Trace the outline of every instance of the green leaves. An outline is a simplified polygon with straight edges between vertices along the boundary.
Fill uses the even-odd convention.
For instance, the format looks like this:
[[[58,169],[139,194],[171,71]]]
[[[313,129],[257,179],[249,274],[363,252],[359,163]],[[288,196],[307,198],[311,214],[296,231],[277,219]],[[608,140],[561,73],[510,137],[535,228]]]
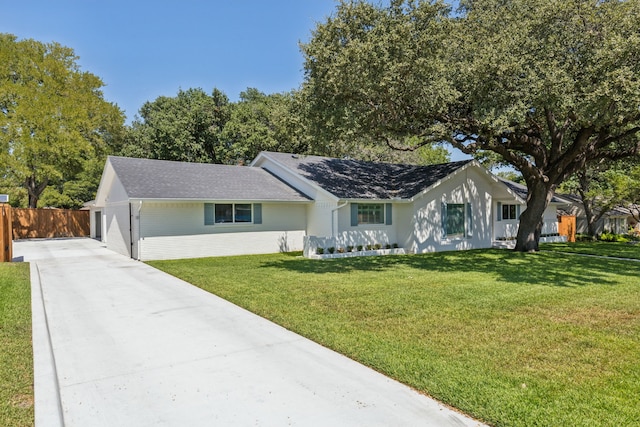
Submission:
[[[200,89],[179,90],[176,97],[161,96],[152,102],[146,102],[140,109],[141,118],[134,121],[128,132],[122,154],[137,157],[144,157],[179,161],[220,163],[220,159],[224,158],[224,149],[220,145],[220,132],[229,117],[228,107],[229,103],[228,98],[216,88],[210,96]]]
[[[26,187],[29,194],[29,206],[36,207],[38,199],[48,183],[72,177],[81,170],[84,161],[107,151],[116,141],[125,118],[118,107],[104,100],[101,90],[103,83],[97,76],[80,70],[73,50],[55,43],[44,44],[33,40],[17,40],[15,36],[0,33],[0,130],[0,157],[3,176]]]

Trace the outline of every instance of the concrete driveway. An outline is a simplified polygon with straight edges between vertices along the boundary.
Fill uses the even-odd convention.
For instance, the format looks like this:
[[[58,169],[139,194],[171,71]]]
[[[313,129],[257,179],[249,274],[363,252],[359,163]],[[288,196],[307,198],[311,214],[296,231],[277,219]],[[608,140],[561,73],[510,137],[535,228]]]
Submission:
[[[31,263],[35,377],[36,426],[288,426],[475,426],[479,423],[451,410],[397,382],[217,297],[143,264],[107,250],[101,243],[90,239],[18,241],[14,245],[14,254]]]

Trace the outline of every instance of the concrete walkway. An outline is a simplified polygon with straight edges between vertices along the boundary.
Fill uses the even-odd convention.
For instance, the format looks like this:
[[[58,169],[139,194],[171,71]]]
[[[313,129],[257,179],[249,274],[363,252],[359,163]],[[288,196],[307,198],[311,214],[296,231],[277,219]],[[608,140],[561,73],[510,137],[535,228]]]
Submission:
[[[18,241],[14,245],[14,255],[31,263],[33,307],[36,427],[53,426],[287,426],[476,426],[481,424],[457,413],[397,382],[204,291],[145,265],[109,251],[98,242],[88,239]]]

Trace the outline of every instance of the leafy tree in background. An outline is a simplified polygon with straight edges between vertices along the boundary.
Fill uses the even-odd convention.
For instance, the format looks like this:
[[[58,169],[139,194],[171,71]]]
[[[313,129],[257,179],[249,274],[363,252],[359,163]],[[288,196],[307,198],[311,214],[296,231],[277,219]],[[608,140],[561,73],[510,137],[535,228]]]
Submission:
[[[117,148],[125,116],[116,105],[106,102],[101,91],[103,83],[97,76],[80,70],[73,50],[55,43],[47,44],[32,40],[19,40],[11,34],[0,34],[0,167],[3,186],[20,186],[26,189],[28,196],[28,207],[37,207],[40,196],[50,183],[69,179],[81,172],[85,162],[97,156],[102,156]]]
[[[45,189],[41,196],[39,204],[45,207],[49,206],[54,207],[70,209],[78,209],[82,207],[84,203],[93,199],[97,191],[105,164],[106,156],[99,156],[84,161],[82,170],[71,179],[63,180],[53,183]]]
[[[127,132],[126,141],[120,154],[128,156],[180,161],[210,163],[223,163],[228,155],[228,148],[220,139],[221,132],[229,117],[229,99],[222,91],[215,88],[210,96],[201,89],[179,90],[176,97],[161,96],[154,101],[145,103],[140,110],[140,118],[136,118]]]
[[[451,16],[449,7],[441,2],[392,0],[387,8],[356,0],[340,2],[334,15],[317,26],[309,43],[302,46],[306,61],[303,91],[308,103],[306,111],[315,131],[328,136],[348,134],[399,149],[408,149],[445,141],[467,154],[480,155],[494,153],[522,174],[528,186],[527,207],[521,215],[515,250],[524,251],[537,250],[543,223],[543,214],[557,187],[588,163],[637,156],[640,151],[640,0],[462,0],[459,14]],[[404,144],[411,135],[419,141],[408,146]]]
[[[302,153],[307,152],[306,137],[299,121],[299,117],[294,108],[294,93],[265,94],[254,88],[249,88],[241,93],[239,101],[231,105],[229,121],[225,124],[222,134],[222,138],[230,149],[229,162],[246,163],[255,158],[260,151],[276,151],[296,153]]]
[[[597,234],[597,222],[612,209],[618,207],[630,209],[632,214],[640,221],[634,205],[640,203],[640,158],[634,157],[615,162],[603,161],[587,165],[562,184],[561,191],[578,195],[584,208],[588,229],[588,234],[594,238]]]

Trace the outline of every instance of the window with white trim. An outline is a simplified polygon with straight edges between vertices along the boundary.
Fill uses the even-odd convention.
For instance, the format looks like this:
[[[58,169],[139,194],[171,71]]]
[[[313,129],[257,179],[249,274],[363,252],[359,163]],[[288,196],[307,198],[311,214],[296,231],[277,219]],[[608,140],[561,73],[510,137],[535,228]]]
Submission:
[[[517,219],[518,213],[518,209],[517,205],[513,204],[503,204],[502,207],[502,219],[505,220],[513,220]]]
[[[385,224],[384,215],[384,204],[380,203],[372,204],[366,204],[358,203],[358,224]]]
[[[450,203],[442,202],[441,207],[441,212],[442,230],[443,238],[449,239],[472,238],[473,234],[473,220],[472,203]]]
[[[204,203],[204,225],[227,224],[262,224],[262,205],[258,203],[254,204],[248,203]]]
[[[446,235],[449,237],[463,237],[465,234],[465,204],[454,204],[450,203],[446,205],[447,214],[446,219]]]

